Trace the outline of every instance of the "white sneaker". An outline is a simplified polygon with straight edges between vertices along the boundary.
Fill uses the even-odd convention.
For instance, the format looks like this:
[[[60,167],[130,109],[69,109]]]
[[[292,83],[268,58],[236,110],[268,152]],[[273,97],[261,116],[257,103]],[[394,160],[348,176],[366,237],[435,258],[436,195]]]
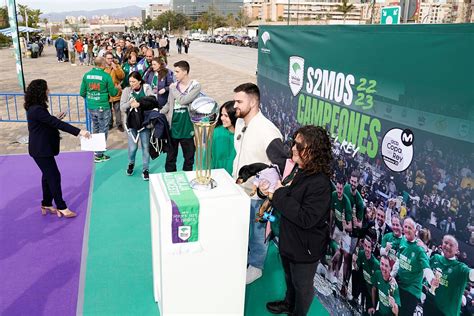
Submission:
[[[246,278],[246,283],[247,285],[252,283],[256,280],[260,278],[262,275],[262,269],[257,268],[250,265],[249,266],[247,269]]]

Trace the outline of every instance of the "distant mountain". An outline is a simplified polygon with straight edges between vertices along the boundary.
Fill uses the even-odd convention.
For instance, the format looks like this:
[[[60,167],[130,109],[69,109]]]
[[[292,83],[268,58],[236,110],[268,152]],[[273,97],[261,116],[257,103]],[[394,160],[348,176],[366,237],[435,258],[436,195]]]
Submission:
[[[98,16],[107,15],[111,17],[120,18],[141,17],[141,12],[144,8],[137,6],[126,6],[128,7],[119,8],[101,9],[88,11],[82,10],[77,11],[57,12],[50,13],[41,15],[41,18],[46,18],[52,22],[58,22],[63,21],[68,16],[73,16],[77,17],[80,16],[84,16],[89,19],[94,16]]]

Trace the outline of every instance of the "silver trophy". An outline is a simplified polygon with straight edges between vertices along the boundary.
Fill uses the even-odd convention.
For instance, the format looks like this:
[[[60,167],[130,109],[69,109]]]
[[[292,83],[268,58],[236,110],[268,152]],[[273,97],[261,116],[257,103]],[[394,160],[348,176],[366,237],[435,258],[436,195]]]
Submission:
[[[209,190],[214,188],[217,186],[217,182],[211,178],[212,144],[214,128],[217,122],[219,113],[219,107],[216,101],[209,97],[204,96],[198,98],[193,101],[189,109],[190,118],[194,126],[196,151],[195,154],[196,178],[192,180],[190,184],[193,189],[204,190]]]

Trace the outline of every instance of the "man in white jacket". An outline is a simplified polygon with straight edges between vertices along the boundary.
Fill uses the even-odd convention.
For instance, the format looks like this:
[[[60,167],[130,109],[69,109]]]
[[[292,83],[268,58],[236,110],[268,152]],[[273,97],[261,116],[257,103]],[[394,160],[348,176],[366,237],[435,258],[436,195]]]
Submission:
[[[282,134],[274,124],[264,116],[260,110],[260,94],[259,89],[254,83],[244,83],[234,89],[234,105],[238,119],[235,126],[234,143],[236,154],[233,166],[233,178],[237,179],[239,170],[242,166],[254,163],[260,163],[271,164],[270,160],[266,154],[266,150],[269,144],[276,138],[282,139]],[[256,195],[252,196],[250,212],[250,227],[248,263],[246,283],[249,284],[262,276],[262,272],[268,248],[268,244],[265,243],[265,224],[261,223],[255,222],[255,215],[263,201]],[[252,179],[249,179],[242,185],[245,191],[249,194],[252,189]]]

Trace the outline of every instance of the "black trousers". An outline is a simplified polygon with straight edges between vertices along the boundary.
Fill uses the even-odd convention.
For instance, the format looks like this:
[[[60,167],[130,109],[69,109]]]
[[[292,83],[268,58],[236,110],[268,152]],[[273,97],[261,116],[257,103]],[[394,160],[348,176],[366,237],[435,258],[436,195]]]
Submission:
[[[166,159],[165,168],[166,172],[172,172],[177,171],[176,164],[179,146],[180,144],[183,152],[184,161],[182,169],[184,171],[193,171],[195,149],[194,138],[185,138],[179,139],[171,138],[171,142],[168,150]]]
[[[33,157],[33,158],[40,169],[42,173],[42,187],[43,195],[42,206],[52,206],[53,198],[57,208],[61,210],[68,208],[62,196],[61,181],[61,175],[55,160],[54,156],[50,157]]]
[[[307,315],[314,297],[314,292],[313,281],[318,262],[312,263],[297,263],[291,262],[288,258],[281,256],[283,268],[285,273],[285,279],[287,288],[285,300],[293,311],[292,316],[303,316]]]
[[[425,301],[423,305],[423,315],[436,316],[444,316],[443,312],[439,310],[434,300],[434,298],[431,294],[427,294],[426,300]]]
[[[419,299],[410,293],[406,291],[401,288],[399,288],[401,306],[399,312],[399,316],[413,316],[414,312],[419,301]],[[429,314],[425,314],[430,316],[432,316]]]

